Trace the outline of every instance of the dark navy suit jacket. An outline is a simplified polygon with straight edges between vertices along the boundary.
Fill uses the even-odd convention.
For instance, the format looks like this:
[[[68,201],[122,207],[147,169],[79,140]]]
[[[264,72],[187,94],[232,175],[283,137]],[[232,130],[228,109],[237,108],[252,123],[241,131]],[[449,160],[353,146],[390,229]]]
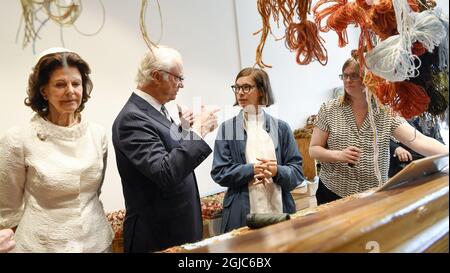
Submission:
[[[183,130],[177,125],[171,122],[141,97],[133,93],[115,120],[112,129],[112,135],[118,169],[121,177],[126,210],[124,225],[124,252],[148,252],[161,250],[176,245],[202,240],[202,224],[201,209],[198,188],[194,170],[212,151],[208,145],[197,135],[190,131]]]
[[[223,203],[223,207],[221,228],[221,232],[227,232],[246,225],[246,216],[250,211],[248,184],[253,178],[254,174],[253,169],[253,164],[247,164],[245,153],[247,136],[243,124],[242,110],[237,116],[221,124],[215,143],[213,164],[211,174],[213,180],[223,187],[228,187]],[[290,192],[304,180],[302,169],[302,159],[293,135],[289,125],[283,121],[276,119],[265,113],[265,120],[264,127],[271,137],[274,144],[278,167],[277,175],[272,179],[281,187],[282,191],[283,212],[288,213],[296,213],[295,203]]]

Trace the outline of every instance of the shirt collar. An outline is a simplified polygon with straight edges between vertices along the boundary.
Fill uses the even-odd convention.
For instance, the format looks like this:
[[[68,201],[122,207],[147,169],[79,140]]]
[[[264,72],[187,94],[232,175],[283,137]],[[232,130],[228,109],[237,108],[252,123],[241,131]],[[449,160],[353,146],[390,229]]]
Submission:
[[[158,111],[162,110],[161,109],[162,104],[161,104],[153,97],[147,93],[144,92],[138,89],[137,89],[133,92],[137,95],[143,99],[147,102]]]
[[[260,114],[257,115],[262,115],[264,118],[264,129],[268,132],[270,132],[270,117],[263,109]],[[236,128],[244,128],[244,111],[241,109],[239,113],[236,117],[237,125],[238,127]]]

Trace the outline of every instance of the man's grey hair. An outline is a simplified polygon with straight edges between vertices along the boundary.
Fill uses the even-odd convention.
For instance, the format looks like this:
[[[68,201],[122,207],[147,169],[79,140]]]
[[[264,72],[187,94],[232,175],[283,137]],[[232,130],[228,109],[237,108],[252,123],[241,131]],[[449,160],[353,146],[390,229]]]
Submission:
[[[164,70],[168,71],[177,63],[182,64],[182,60],[181,55],[178,51],[172,48],[160,45],[159,44],[158,48],[155,47],[150,50],[142,57],[135,80],[137,84],[145,84],[151,82],[153,79],[150,73],[155,70]],[[164,77],[168,77],[167,73]]]

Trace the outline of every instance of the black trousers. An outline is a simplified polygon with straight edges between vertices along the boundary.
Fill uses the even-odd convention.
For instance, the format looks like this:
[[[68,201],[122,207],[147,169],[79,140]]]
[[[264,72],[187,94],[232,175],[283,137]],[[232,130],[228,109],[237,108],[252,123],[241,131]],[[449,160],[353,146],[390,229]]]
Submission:
[[[331,202],[342,198],[330,190],[323,184],[321,180],[319,180],[319,184],[317,192],[316,191],[316,196],[318,205],[320,205]]]

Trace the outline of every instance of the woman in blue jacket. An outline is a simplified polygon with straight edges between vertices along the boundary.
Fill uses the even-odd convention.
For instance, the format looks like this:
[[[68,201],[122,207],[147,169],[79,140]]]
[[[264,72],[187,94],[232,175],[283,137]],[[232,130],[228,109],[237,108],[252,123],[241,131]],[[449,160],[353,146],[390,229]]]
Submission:
[[[220,185],[228,188],[223,204],[221,232],[227,232],[246,225],[246,215],[250,213],[296,213],[295,203],[290,192],[304,180],[301,166],[302,160],[291,130],[288,124],[265,113],[261,108],[272,105],[274,101],[268,75],[265,71],[257,68],[246,68],[240,71],[232,88],[235,94],[236,102],[242,109],[238,115],[221,124],[215,142],[213,163],[211,174],[214,181]]]

